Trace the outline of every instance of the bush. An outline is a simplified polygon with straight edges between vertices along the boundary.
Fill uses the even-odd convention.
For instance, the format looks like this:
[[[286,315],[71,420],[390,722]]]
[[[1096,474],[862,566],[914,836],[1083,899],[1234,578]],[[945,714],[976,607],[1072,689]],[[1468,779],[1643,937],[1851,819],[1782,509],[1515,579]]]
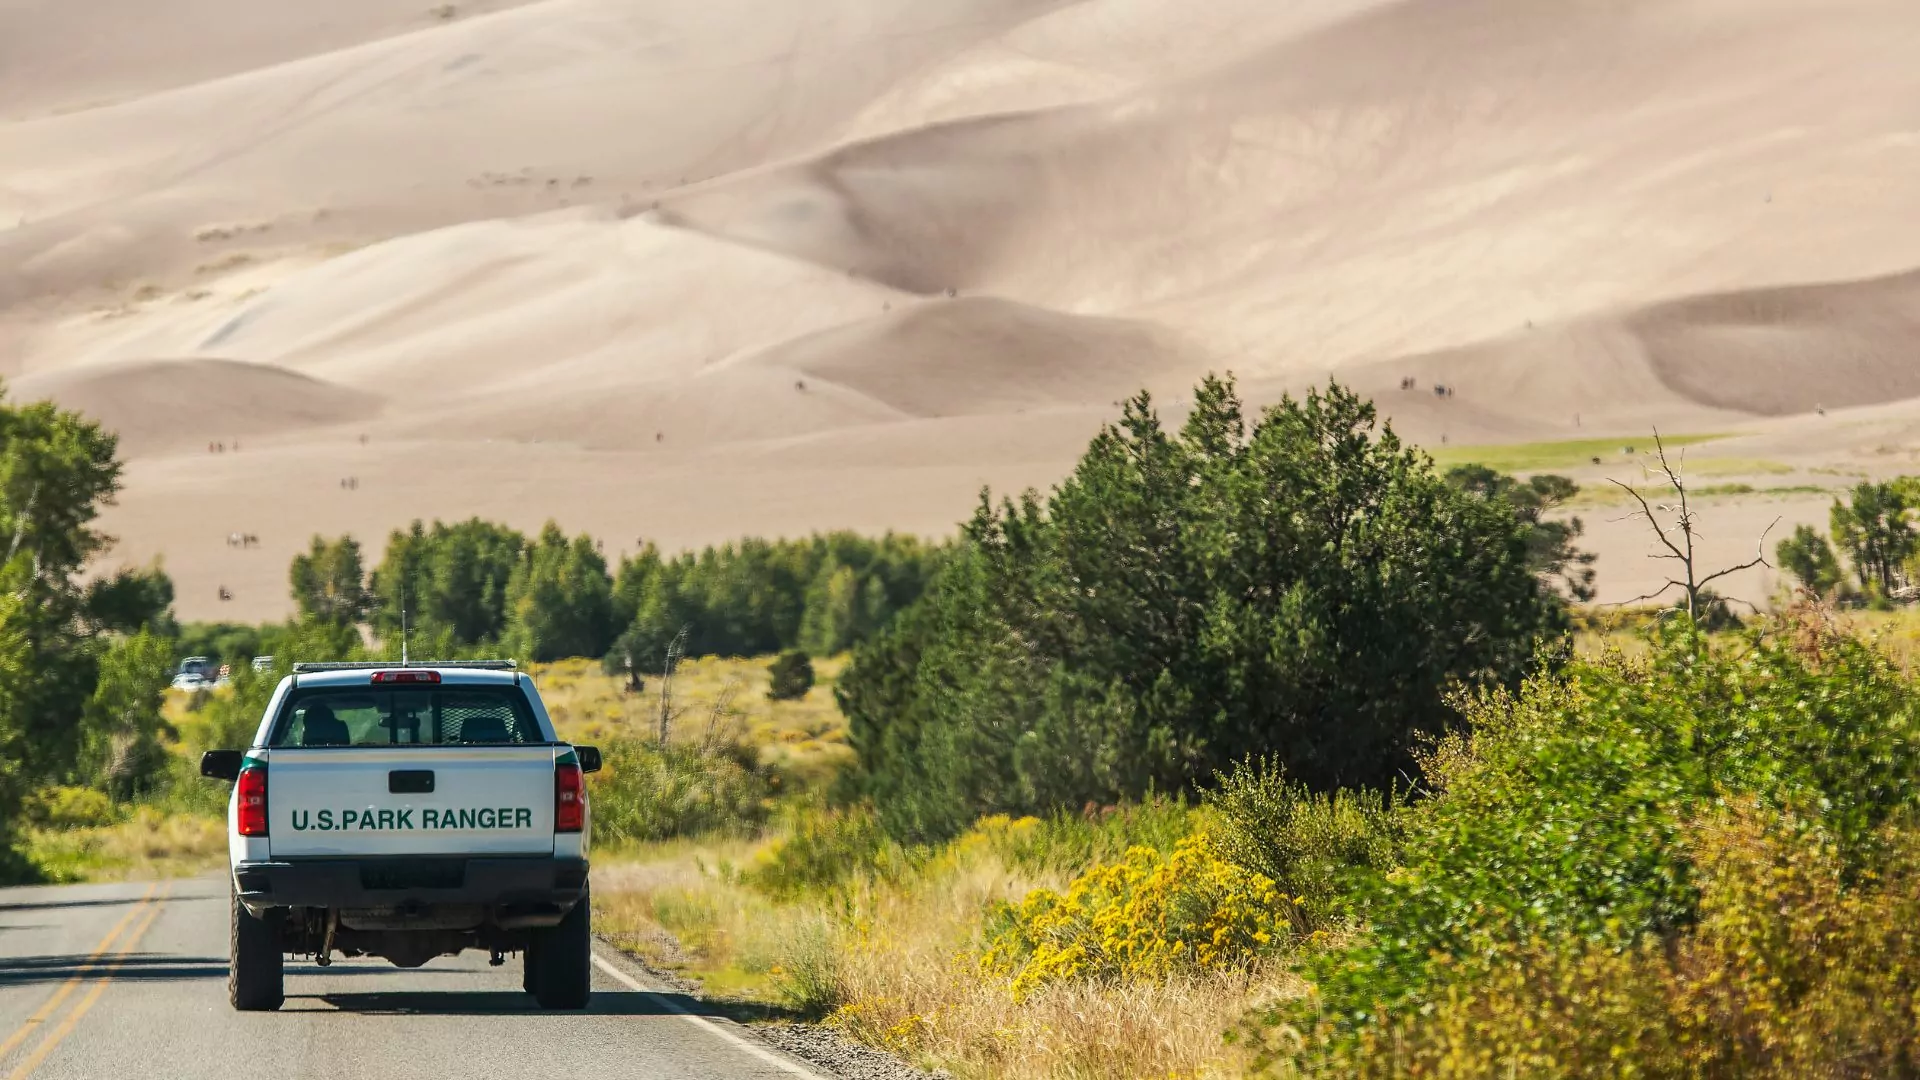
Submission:
[[[951,838],[985,813],[1023,814],[1191,789],[1251,754],[1273,753],[1295,778],[1315,789],[1384,785],[1413,765],[1414,746],[1458,721],[1445,695],[1451,685],[1513,685],[1533,663],[1538,640],[1565,633],[1564,604],[1536,575],[1536,529],[1509,501],[1457,489],[1434,475],[1430,460],[1379,425],[1373,407],[1340,386],[1271,408],[1248,433],[1231,385],[1207,380],[1182,431],[1167,432],[1144,394],[1094,440],[1073,474],[1050,496],[981,506],[924,599],[860,650],[836,687],[870,794],[893,835],[915,842]]]
[[[1014,819],[1002,814],[982,818],[952,845],[959,852],[975,847],[988,849],[1007,866],[1032,875],[1077,874],[1092,866],[1121,859],[1137,847],[1167,854],[1196,829],[1196,814],[1181,798],[1154,797],[1138,804],[1099,808],[1088,807],[1077,813],[1056,811],[1047,816]]]
[[[847,1002],[848,996],[837,924],[822,912],[804,912],[785,915],[775,951],[777,961],[770,971],[771,983],[777,995],[790,1007],[809,1019],[823,1018]]]
[[[1208,798],[1217,815],[1214,841],[1225,858],[1276,883],[1284,895],[1292,897],[1297,931],[1306,933],[1330,927],[1353,916],[1351,899],[1362,875],[1382,873],[1396,865],[1400,825],[1392,800],[1377,791],[1317,793],[1288,781],[1277,762],[1258,759],[1237,766]]]
[[[830,891],[859,876],[895,876],[908,865],[907,854],[887,837],[870,808],[858,807],[845,810],[801,811],[796,814],[788,834],[768,847],[744,873],[745,883],[777,899],[792,900],[810,892]]]
[[[765,820],[772,791],[769,777],[759,766],[751,747],[726,746],[711,754],[694,747],[619,740],[604,748],[602,770],[588,778],[595,838],[607,844],[643,842],[709,834],[747,835]]]
[[[770,666],[770,683],[768,694],[770,700],[779,701],[798,700],[804,697],[814,685],[815,673],[809,656],[804,652],[795,650],[782,653]]]
[[[1095,867],[1073,881],[1064,895],[1048,889],[1033,890],[1018,905],[1000,901],[991,911],[980,965],[985,972],[1011,978],[1010,988],[1017,1001],[1050,982],[1076,977],[1130,980],[1163,978],[1175,972],[1245,965],[1287,938],[1287,902],[1271,880],[1225,861],[1204,832],[1180,841],[1169,855],[1137,847],[1116,863]]]
[[[1425,766],[1436,797],[1407,812],[1404,864],[1362,890],[1371,932],[1351,948],[1332,951],[1307,966],[1317,992],[1296,1008],[1280,1008],[1274,1022],[1304,1022],[1322,1035],[1306,1058],[1347,1062],[1414,1018],[1517,976],[1546,947],[1558,963],[1577,944],[1583,964],[1618,957],[1712,924],[1715,863],[1688,831],[1724,803],[1746,799],[1768,814],[1813,814],[1803,835],[1818,838],[1841,882],[1871,881],[1887,843],[1886,824],[1914,811],[1920,798],[1920,696],[1887,658],[1815,621],[1769,624],[1715,647],[1680,616],[1655,633],[1649,658],[1574,664],[1565,678],[1535,677],[1519,693],[1487,693],[1465,703],[1473,731],[1443,740]],[[1545,979],[1600,977],[1559,968]]]
[[[113,824],[120,818],[113,803],[105,793],[94,788],[73,786],[56,786],[36,790],[26,797],[22,810],[24,819],[31,827],[57,829],[89,828]]]
[[[1697,920],[1684,931],[1618,948],[1567,935],[1523,943],[1503,953],[1499,963],[1424,1009],[1396,1013],[1352,1043],[1327,1038],[1324,1022],[1311,1041],[1332,1051],[1309,1061],[1308,1073],[1342,1077],[1442,1076],[1798,1078],[1913,1076],[1920,1061],[1920,1028],[1913,1023],[1914,977],[1920,956],[1920,837],[1910,822],[1882,831],[1886,854],[1870,879],[1850,881],[1840,849],[1812,815],[1766,808],[1744,797],[1686,827],[1685,844],[1698,874]]]

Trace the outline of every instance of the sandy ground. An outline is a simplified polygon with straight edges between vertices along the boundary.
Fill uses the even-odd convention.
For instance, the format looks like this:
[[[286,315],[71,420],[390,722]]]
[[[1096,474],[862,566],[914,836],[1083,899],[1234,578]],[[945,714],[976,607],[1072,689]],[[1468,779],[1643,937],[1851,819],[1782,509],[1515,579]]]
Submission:
[[[614,556],[644,536],[669,546],[836,527],[946,534],[979,493],[1055,481],[1120,398],[1144,385],[1173,405],[1205,370],[1233,370],[1256,401],[1335,375],[1375,395],[1402,433],[1434,449],[1594,438],[1644,443],[1648,429],[1730,437],[1695,449],[1706,486],[1753,488],[1705,500],[1706,561],[1746,559],[1769,522],[1825,521],[1829,488],[1907,468],[1920,435],[1920,7],[1909,0],[1219,0],[1199,6],[1164,0],[351,0],[306,6],[229,0],[0,0],[0,369],[17,397],[54,396],[122,432],[128,487],[107,520],[125,562],[161,557],[179,582],[183,617],[261,619],[286,613],[285,562],[312,534],[350,531],[372,543],[413,518],[484,516],[595,532]],[[1602,599],[1626,600],[1660,580],[1641,532],[1600,506],[1581,510],[1600,560]],[[1632,464],[1572,456],[1551,466],[1596,483]],[[1763,595],[1773,582],[1749,574],[1734,591]]]

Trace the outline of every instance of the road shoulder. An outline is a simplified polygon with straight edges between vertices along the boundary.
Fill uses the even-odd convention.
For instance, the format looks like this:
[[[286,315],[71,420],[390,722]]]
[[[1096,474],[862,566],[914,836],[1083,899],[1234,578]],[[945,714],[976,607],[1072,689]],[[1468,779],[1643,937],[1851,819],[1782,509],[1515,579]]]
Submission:
[[[685,996],[703,998],[696,980],[654,970],[639,959],[596,936],[594,952],[596,964],[605,973],[637,991],[653,995],[662,1005],[695,1023],[708,1027],[719,1037],[786,1069],[796,1076],[828,1080],[946,1080],[947,1073],[922,1071],[894,1056],[855,1041],[837,1031],[821,1025],[789,1021],[749,1024],[721,1016],[693,1014],[678,1006],[675,998]]]

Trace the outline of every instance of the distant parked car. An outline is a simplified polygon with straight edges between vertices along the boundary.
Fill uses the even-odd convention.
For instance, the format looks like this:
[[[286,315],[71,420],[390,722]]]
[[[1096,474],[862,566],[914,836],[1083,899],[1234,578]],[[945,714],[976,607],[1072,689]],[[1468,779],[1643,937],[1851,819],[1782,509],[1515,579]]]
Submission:
[[[263,656],[256,656],[251,661],[253,670],[259,672],[263,672],[271,669],[274,658],[271,654]]]
[[[210,689],[214,686],[213,682],[201,675],[187,672],[183,672],[175,676],[171,683],[171,687],[176,690],[191,691]]]

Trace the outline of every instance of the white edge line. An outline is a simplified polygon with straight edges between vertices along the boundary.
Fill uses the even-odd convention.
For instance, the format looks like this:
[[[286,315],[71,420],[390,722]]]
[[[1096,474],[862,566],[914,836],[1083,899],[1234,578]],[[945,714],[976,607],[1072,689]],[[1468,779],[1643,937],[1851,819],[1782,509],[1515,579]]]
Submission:
[[[629,988],[650,998],[669,1011],[698,1026],[767,1063],[793,1075],[819,1080],[830,1080],[827,1076],[752,1040],[748,1039],[690,1011],[664,994],[642,984],[606,960],[596,951],[592,956],[592,962],[604,972]]]

